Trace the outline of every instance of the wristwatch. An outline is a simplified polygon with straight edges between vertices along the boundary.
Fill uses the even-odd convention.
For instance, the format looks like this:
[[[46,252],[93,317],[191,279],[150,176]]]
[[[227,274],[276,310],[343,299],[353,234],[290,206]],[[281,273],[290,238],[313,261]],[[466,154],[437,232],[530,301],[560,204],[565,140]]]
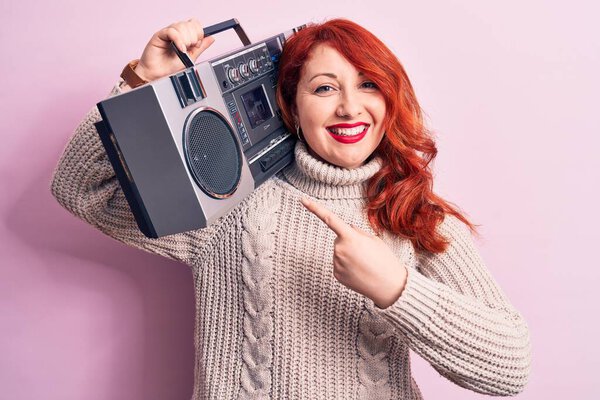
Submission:
[[[142,85],[143,85],[149,82],[140,77],[134,70],[139,63],[139,59],[135,59],[128,63],[124,68],[120,76],[131,88],[135,88]]]

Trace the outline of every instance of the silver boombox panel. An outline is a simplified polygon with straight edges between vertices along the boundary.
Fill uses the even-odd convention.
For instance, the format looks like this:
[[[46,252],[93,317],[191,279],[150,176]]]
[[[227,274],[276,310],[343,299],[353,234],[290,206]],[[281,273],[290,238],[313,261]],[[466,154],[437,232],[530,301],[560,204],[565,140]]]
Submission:
[[[154,238],[206,227],[238,204],[263,182],[292,162],[295,138],[285,129],[275,97],[278,61],[284,41],[304,26],[255,43],[250,43],[236,19],[205,28],[206,36],[231,28],[236,30],[245,47],[194,65],[186,54],[172,46],[187,67],[179,72],[102,101],[97,104],[102,117],[96,127],[140,230],[148,237]]]

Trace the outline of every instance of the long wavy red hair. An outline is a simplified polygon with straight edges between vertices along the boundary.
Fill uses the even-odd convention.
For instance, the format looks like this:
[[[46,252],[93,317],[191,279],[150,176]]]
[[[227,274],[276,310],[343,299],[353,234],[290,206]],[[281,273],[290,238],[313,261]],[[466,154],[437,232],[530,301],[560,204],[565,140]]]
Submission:
[[[286,42],[280,59],[277,98],[285,124],[291,132],[295,132],[293,110],[295,106],[296,90],[304,64],[310,56],[313,48],[322,43],[334,48],[375,83],[385,98],[387,120],[384,125],[386,134],[375,152],[383,159],[383,167],[368,182],[366,192],[367,200],[366,209],[370,223],[376,232],[386,230],[410,240],[416,249],[435,253],[444,252],[449,242],[435,230],[446,214],[452,214],[462,221],[475,233],[475,227],[452,205],[432,192],[433,180],[430,166],[438,152],[431,134],[424,125],[422,112],[407,74],[396,56],[374,35],[356,23],[343,19],[334,19],[320,24],[312,24],[297,33]]]

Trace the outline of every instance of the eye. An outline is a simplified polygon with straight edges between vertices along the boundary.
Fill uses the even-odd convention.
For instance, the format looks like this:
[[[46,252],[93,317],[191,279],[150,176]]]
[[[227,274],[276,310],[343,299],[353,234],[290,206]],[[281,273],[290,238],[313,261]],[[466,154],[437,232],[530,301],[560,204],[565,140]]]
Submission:
[[[361,86],[362,87],[369,89],[378,89],[377,85],[374,82],[370,81],[366,81],[362,83]]]
[[[335,89],[331,86],[327,85],[321,85],[315,89],[315,93],[325,93],[333,91]]]

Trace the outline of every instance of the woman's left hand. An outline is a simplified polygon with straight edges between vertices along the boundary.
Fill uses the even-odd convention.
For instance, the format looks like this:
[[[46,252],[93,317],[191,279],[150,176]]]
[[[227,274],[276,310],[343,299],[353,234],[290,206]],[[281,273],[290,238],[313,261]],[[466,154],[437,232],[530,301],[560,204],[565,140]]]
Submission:
[[[393,304],[400,296],[404,288],[407,277],[407,269],[386,244],[381,239],[345,222],[335,214],[326,208],[304,197],[300,202],[310,211],[323,221],[337,236],[334,242],[333,267],[333,275],[343,285],[369,298],[380,308],[386,308]]]

